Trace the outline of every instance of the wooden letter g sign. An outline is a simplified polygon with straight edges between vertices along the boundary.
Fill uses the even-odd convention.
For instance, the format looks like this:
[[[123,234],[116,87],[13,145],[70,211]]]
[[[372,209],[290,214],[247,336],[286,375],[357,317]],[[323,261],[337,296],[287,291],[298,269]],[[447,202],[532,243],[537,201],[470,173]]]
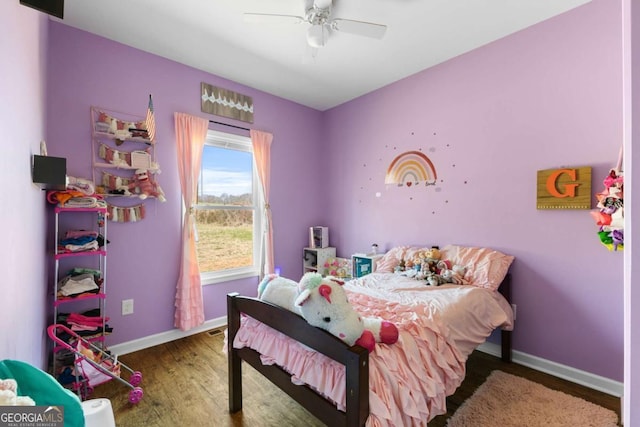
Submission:
[[[550,174],[546,183],[546,188],[550,195],[557,198],[574,197],[576,196],[576,188],[581,184],[575,183],[576,177],[576,169],[559,169]],[[559,177],[563,174],[567,174],[572,183],[566,183],[562,184],[564,192],[559,191],[558,186]]]
[[[539,170],[537,174],[537,209],[589,209],[591,204],[591,167],[579,167],[577,168],[563,168],[557,169]]]

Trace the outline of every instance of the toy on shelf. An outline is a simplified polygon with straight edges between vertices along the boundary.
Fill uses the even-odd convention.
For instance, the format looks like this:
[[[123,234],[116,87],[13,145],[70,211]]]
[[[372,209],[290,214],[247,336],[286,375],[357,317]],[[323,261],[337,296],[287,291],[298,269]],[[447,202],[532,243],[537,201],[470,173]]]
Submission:
[[[163,202],[167,201],[162,190],[162,189],[152,176],[152,175],[148,170],[138,169],[135,172],[132,182],[125,186],[122,186],[121,189],[124,190],[124,195],[137,195],[139,198],[144,200],[148,197],[154,197]]]

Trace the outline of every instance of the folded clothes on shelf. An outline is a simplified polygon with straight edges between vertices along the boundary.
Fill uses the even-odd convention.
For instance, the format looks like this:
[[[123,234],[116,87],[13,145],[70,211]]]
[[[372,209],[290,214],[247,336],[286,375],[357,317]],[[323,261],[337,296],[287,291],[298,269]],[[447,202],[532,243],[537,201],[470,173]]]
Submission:
[[[99,286],[97,285],[93,274],[87,273],[73,276],[70,275],[66,276],[58,282],[58,296],[72,296],[94,291],[99,291]]]

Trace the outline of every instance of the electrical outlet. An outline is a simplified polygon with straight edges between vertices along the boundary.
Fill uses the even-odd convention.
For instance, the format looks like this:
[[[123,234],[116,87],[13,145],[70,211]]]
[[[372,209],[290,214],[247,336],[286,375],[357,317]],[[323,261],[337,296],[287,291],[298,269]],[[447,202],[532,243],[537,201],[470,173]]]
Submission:
[[[132,299],[128,299],[126,300],[122,300],[122,315],[128,315],[133,314],[134,310],[134,300]]]
[[[516,304],[511,304],[513,313],[513,317],[515,321],[516,320],[517,308]]]

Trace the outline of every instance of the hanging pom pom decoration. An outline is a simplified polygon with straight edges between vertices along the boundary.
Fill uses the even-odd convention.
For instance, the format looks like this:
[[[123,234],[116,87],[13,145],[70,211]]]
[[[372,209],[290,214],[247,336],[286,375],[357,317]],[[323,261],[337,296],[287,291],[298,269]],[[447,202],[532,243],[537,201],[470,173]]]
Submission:
[[[621,150],[616,168],[610,170],[608,174],[603,181],[604,189],[603,191],[595,195],[598,201],[597,206],[599,209],[590,213],[599,227],[598,234],[600,242],[612,251],[623,250],[624,236],[624,213],[623,192],[624,178],[621,170],[622,162],[622,150]]]
[[[136,222],[140,221],[145,218],[146,212],[144,204],[128,207],[123,207],[115,206],[111,204],[107,204],[108,215],[108,219],[113,222],[126,223],[132,222]]]
[[[131,153],[114,149],[108,146],[103,143],[100,143],[99,150],[98,154],[100,158],[104,160],[108,163],[112,164],[117,167],[131,167]]]

